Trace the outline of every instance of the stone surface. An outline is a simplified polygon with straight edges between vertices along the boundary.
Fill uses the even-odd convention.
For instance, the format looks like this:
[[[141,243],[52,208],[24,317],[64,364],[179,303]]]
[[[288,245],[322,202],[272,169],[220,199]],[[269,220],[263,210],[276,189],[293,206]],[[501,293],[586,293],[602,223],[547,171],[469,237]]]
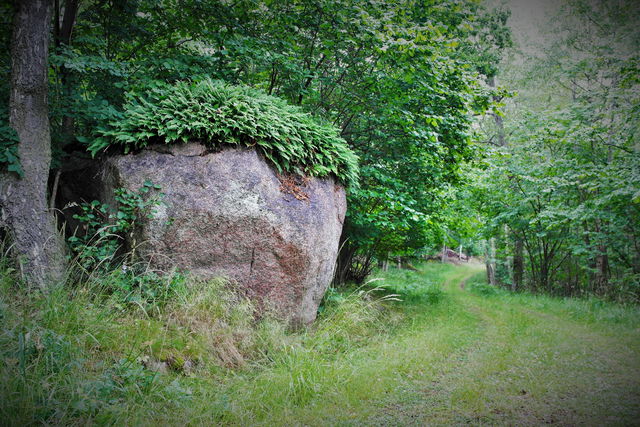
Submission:
[[[153,219],[144,221],[136,234],[137,253],[155,268],[167,270],[177,267],[203,278],[224,276],[232,280],[263,310],[272,310],[296,324],[307,324],[315,319],[317,308],[332,278],[346,207],[345,190],[332,179],[304,179],[295,184],[292,178],[285,179],[277,174],[254,149],[230,149],[208,154],[201,145],[195,143],[174,147],[152,147],[134,155],[112,156],[103,163],[101,174],[101,201],[113,204],[113,189],[123,187],[136,192],[147,179],[160,186],[165,196]]]

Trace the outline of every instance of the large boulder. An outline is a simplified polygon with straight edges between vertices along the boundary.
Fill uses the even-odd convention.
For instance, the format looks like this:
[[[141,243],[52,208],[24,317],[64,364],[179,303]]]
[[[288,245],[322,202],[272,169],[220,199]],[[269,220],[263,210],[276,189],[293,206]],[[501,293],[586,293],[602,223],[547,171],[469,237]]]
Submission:
[[[303,178],[278,175],[254,149],[227,149],[214,153],[208,152],[202,145],[196,143],[173,146],[151,147],[137,154],[111,156],[101,165],[101,197],[103,202],[114,205],[113,190],[120,187],[136,192],[148,180],[160,186],[164,196],[152,218],[142,220],[136,233],[136,253],[155,268],[169,270],[176,267],[203,278],[226,276],[256,302],[262,310],[270,310],[298,325],[311,323],[315,318],[318,306],[332,278],[346,207],[345,190],[332,179]]]

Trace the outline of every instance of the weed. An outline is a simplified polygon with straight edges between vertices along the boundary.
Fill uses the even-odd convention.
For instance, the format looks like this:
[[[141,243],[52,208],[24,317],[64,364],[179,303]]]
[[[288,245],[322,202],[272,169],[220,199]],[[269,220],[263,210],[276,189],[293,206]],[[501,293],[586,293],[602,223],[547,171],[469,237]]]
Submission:
[[[158,309],[173,299],[185,294],[187,290],[187,277],[183,274],[176,271],[166,274],[160,274],[154,271],[148,271],[137,272],[135,268],[119,268],[106,273],[96,280],[95,290],[99,289],[107,295],[111,295],[114,299],[114,307],[121,308],[127,305],[135,304],[147,312],[151,309]]]
[[[143,148],[152,141],[168,144],[177,144],[197,140],[212,150],[219,149],[223,144],[255,147],[281,172],[322,177],[333,175],[344,184],[353,185],[357,183],[358,173],[357,158],[343,139],[338,136],[338,129],[329,124],[322,124],[298,107],[249,87],[229,85],[219,81],[205,80],[198,82],[179,82],[172,85],[159,84],[140,93],[131,93],[119,118],[98,129],[96,136],[87,147],[94,154],[112,146],[120,146],[125,152]]]
[[[485,283],[474,281],[469,281],[466,285],[467,289],[471,292],[477,295],[484,296],[494,296],[504,294],[503,290],[495,286]]]
[[[378,287],[395,296],[400,300],[410,303],[418,304],[416,303],[436,304],[443,298],[442,283],[428,279],[418,270],[403,270],[393,268],[387,272],[376,271],[373,275],[381,277],[381,281],[377,283]]]
[[[83,225],[80,233],[76,233],[68,238],[68,242],[74,257],[73,264],[83,273],[89,273],[94,270],[100,268],[104,271],[112,269],[117,261],[133,261],[135,244],[131,251],[124,255],[121,260],[116,259],[117,254],[121,252],[125,236],[128,236],[130,241],[134,241],[133,237],[137,223],[144,217],[151,218],[154,213],[153,209],[160,204],[162,193],[153,196],[150,192],[160,190],[161,187],[146,180],[142,187],[136,193],[121,187],[115,190],[115,200],[118,204],[117,210],[113,210],[107,205],[95,200],[89,203],[83,203],[79,205],[82,212],[73,216]]]

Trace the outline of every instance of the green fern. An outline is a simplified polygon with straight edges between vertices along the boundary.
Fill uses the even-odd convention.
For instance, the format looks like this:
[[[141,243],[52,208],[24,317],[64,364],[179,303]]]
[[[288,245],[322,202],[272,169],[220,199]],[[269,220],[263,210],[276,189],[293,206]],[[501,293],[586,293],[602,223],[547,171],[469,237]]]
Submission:
[[[88,146],[93,155],[109,147],[120,146],[125,153],[143,148],[152,141],[168,144],[175,144],[198,141],[211,148],[227,145],[255,146],[274,164],[277,170],[320,177],[333,175],[345,185],[356,185],[358,177],[357,158],[333,126],[320,123],[303,110],[275,97],[269,96],[258,90],[242,86],[232,86],[219,81],[206,80],[198,82],[180,82],[174,85],[160,85],[143,94],[131,94],[120,117],[97,129],[96,136]]]

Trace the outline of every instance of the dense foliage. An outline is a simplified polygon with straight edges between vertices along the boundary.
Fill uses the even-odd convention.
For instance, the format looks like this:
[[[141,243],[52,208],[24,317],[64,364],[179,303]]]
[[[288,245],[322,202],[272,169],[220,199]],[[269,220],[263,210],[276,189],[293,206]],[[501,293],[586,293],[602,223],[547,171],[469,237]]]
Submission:
[[[159,3],[151,0],[74,1],[59,1],[52,39],[50,108],[56,168],[64,164],[66,151],[89,148],[96,151],[110,142],[134,147],[159,136],[159,143],[182,139],[188,133],[201,133],[208,144],[231,143],[257,144],[281,169],[317,175],[335,174],[347,184],[356,181],[353,157],[338,143],[342,137],[360,160],[360,186],[349,192],[349,208],[343,237],[338,280],[362,280],[376,261],[399,255],[411,255],[427,247],[438,246],[445,235],[443,212],[459,180],[459,165],[473,158],[471,144],[473,116],[488,109],[492,95],[483,78],[493,74],[503,47],[509,45],[506,10],[488,11],[476,0],[405,0],[394,2],[341,0],[291,0],[272,2],[245,0],[234,2],[186,0]],[[197,109],[186,99],[219,103],[223,96],[231,98],[223,104],[231,106],[237,101],[259,114],[238,114],[222,107],[226,121],[210,120],[221,116],[215,110]],[[340,138],[323,126],[314,125],[303,111],[338,128]],[[236,87],[248,85],[300,107],[299,111],[252,89]],[[286,118],[298,121],[302,130],[293,132]],[[200,119],[178,120],[182,111]],[[3,65],[10,62],[5,52],[1,54]],[[192,83],[214,80],[226,83]],[[214,84],[209,95],[203,88]]]
[[[561,7],[545,38],[554,42],[520,53],[512,48],[507,8],[488,9],[475,0],[404,0],[396,2],[329,0],[206,2],[191,0],[157,2],[149,0],[58,1],[50,61],[50,109],[56,169],[64,164],[67,152],[79,149],[99,151],[111,144],[134,150],[148,143],[174,143],[195,135],[211,147],[221,143],[257,145],[280,170],[322,176],[333,174],[349,185],[356,182],[355,159],[342,141],[357,155],[360,165],[358,185],[351,186],[337,275],[338,282],[364,279],[375,263],[395,256],[417,256],[447,245],[482,253],[482,243],[495,279],[509,285],[566,294],[590,292],[626,298],[637,296],[640,264],[638,226],[638,108],[638,6],[628,0],[613,4],[573,0]],[[0,123],[0,162],[20,174],[13,131]],[[8,73],[11,5],[2,8],[0,66]],[[476,132],[486,143],[484,165],[474,170]],[[6,111],[8,88],[6,78],[0,100],[0,111]],[[516,96],[506,102],[497,80]]]
[[[91,141],[88,149],[94,153],[114,145],[122,146],[125,152],[134,149],[140,149],[151,143],[171,144],[197,141],[214,150],[223,145],[255,146],[282,172],[293,172],[304,175],[324,177],[332,174],[345,184],[355,184],[357,180],[357,159],[333,126],[318,124],[311,116],[295,106],[251,88],[204,80],[198,83],[180,82],[172,86],[160,85],[135,95],[129,95],[129,100],[118,117],[96,131],[99,136]]]
[[[636,302],[640,297],[640,116],[640,71],[638,57],[640,38],[637,23],[640,18],[640,7],[632,2],[599,2],[573,1],[563,7],[555,22],[553,43],[522,66],[515,62],[506,65],[505,81],[521,93],[508,104],[505,114],[506,145],[495,147],[490,152],[485,170],[476,173],[476,199],[486,220],[485,235],[493,240],[496,253],[489,247],[488,254],[496,265],[497,280],[515,287],[567,295],[591,293]],[[493,134],[502,131],[493,125]]]

